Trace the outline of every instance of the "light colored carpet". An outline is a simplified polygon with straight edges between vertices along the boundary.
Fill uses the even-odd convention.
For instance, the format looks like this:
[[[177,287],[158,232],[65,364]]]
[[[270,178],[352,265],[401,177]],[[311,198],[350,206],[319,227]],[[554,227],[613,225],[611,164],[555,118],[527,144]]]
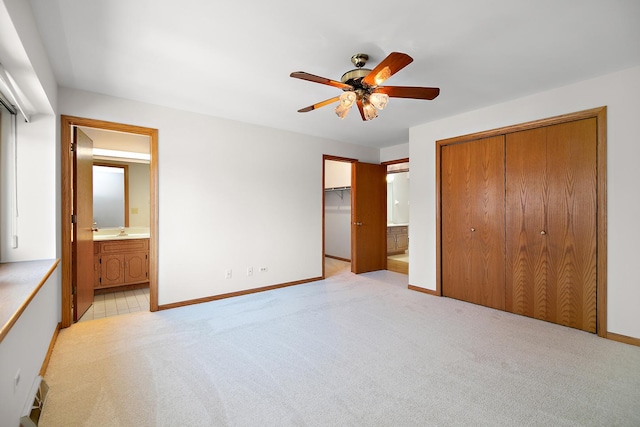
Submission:
[[[60,333],[45,378],[51,389],[40,426],[521,426],[640,426],[640,349],[572,329],[445,298],[439,298],[408,290],[405,275],[383,271],[356,276],[344,270],[324,281],[154,313],[138,313],[76,324]]]

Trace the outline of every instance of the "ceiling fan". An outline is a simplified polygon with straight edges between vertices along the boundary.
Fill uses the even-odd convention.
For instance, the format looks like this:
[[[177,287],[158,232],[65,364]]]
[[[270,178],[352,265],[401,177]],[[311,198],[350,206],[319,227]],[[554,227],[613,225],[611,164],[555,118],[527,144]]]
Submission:
[[[352,56],[351,62],[357,67],[343,74],[341,81],[337,81],[300,71],[291,73],[291,77],[340,88],[344,92],[340,95],[298,110],[298,112],[308,112],[335,102],[340,102],[335,111],[339,118],[344,119],[350,110],[353,104],[356,104],[363,121],[372,120],[378,116],[378,110],[384,109],[390,97],[432,100],[439,95],[440,89],[427,87],[385,86],[379,85],[413,61],[408,54],[397,52],[392,52],[372,70],[363,67],[369,58],[367,54],[358,53]]]

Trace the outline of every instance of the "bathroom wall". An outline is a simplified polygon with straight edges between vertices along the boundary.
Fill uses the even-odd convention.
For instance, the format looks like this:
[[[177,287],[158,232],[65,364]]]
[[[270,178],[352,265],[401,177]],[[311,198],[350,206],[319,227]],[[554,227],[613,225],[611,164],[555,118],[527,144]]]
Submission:
[[[129,227],[150,227],[150,169],[149,164],[141,163],[129,163]]]

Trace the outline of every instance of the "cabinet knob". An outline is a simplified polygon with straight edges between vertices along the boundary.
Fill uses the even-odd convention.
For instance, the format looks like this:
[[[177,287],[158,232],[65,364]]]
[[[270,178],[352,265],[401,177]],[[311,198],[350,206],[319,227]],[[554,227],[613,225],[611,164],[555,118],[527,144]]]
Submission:
[[[540,232],[541,235],[546,235],[546,231],[543,230],[541,231]]]
[[[476,230],[476,229],[472,227],[470,230],[471,232],[475,232]]]
[[[357,226],[361,226],[364,224],[361,222],[354,222],[353,224]]]

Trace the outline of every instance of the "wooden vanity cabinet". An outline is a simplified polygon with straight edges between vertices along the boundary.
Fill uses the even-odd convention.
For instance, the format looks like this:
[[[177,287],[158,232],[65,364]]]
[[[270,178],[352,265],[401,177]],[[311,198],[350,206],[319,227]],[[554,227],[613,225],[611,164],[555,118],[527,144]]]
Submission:
[[[387,226],[387,254],[390,255],[397,254],[401,254],[408,250],[408,243],[409,239],[408,234],[408,226]]]
[[[94,287],[97,289],[148,282],[148,239],[131,239],[129,240],[113,240],[94,242],[94,264],[98,274],[94,274]]]

